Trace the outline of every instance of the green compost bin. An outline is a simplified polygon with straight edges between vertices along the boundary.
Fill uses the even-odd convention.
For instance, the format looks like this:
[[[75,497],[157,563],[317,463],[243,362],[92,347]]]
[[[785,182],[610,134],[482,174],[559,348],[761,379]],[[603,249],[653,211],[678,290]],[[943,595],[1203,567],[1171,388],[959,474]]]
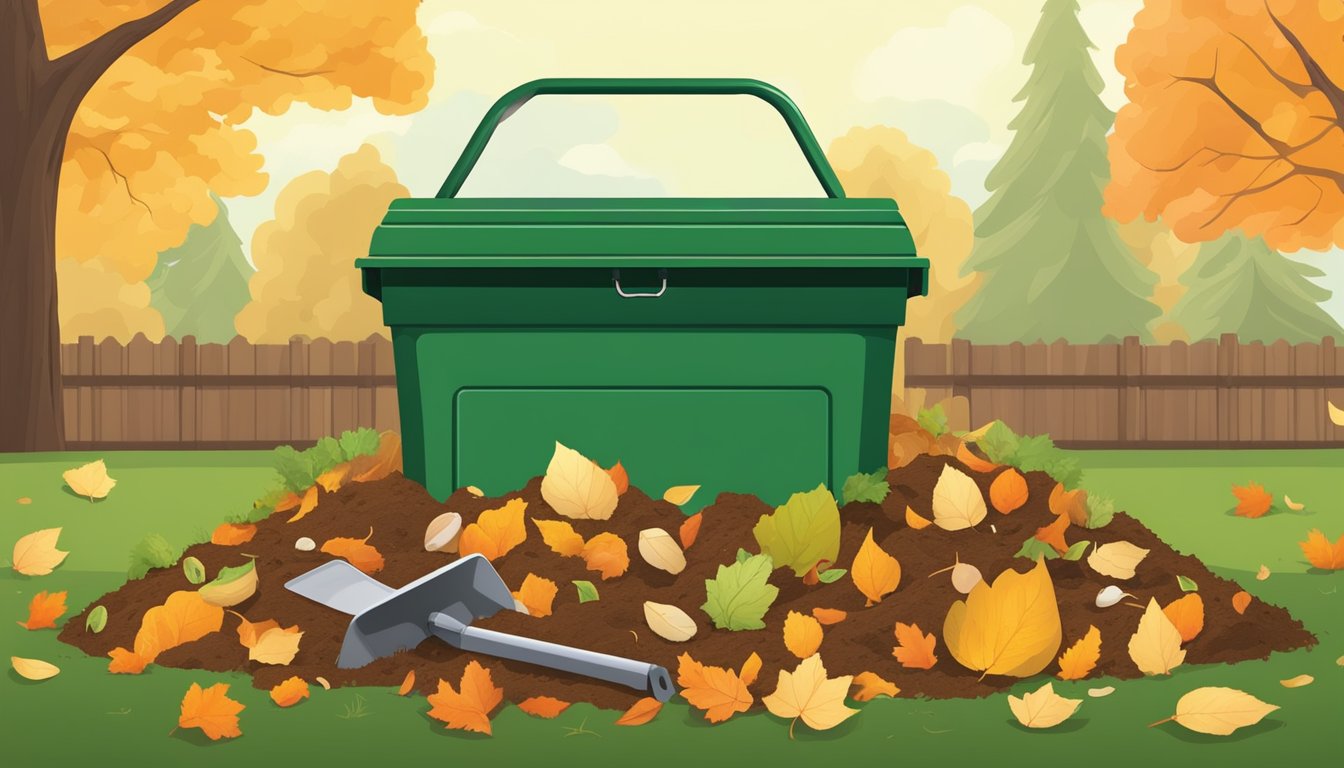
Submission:
[[[885,464],[896,338],[908,297],[926,294],[928,261],[916,257],[911,235],[893,200],[847,198],[803,117],[788,96],[764,82],[741,79],[545,79],[525,84],[505,95],[487,112],[436,198],[394,200],[371,242],[369,257],[357,260],[366,292],[380,300],[393,339],[406,473],[440,499],[469,484],[495,494],[518,488],[545,470],[557,440],[607,466],[620,459],[636,485],[655,497],[672,485],[700,484],[687,513],[711,503],[721,491],[751,492],[774,504],[822,482],[834,490],[852,473]],[[825,191],[825,198],[457,198],[458,192],[499,122],[530,98],[544,94],[723,94],[761,97],[782,115]]]

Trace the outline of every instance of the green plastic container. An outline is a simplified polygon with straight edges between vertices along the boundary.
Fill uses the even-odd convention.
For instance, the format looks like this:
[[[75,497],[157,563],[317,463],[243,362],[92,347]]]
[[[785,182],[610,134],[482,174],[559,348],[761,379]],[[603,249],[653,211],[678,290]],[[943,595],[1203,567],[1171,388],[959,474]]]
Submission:
[[[721,491],[751,492],[774,504],[823,482],[834,489],[856,470],[870,471],[885,464],[894,350],[908,297],[926,294],[928,262],[915,256],[911,235],[890,199],[848,199],[798,109],[782,92],[760,81],[733,79],[555,79],[530,82],[505,95],[487,113],[435,199],[396,199],[373,236],[369,257],[358,260],[367,293],[381,300],[393,336],[406,472],[440,499],[466,484],[501,494],[544,472],[557,440],[607,466],[620,459],[636,485],[655,497],[672,485],[702,485],[685,512],[710,504]],[[828,196],[824,198],[460,199],[455,196],[499,122],[525,101],[542,94],[734,94],[760,97],[782,114]]]

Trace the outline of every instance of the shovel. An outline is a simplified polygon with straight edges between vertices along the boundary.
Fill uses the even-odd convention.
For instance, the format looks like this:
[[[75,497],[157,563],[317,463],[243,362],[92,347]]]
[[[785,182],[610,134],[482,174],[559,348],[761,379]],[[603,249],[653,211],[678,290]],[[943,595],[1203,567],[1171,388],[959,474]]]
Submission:
[[[667,701],[676,692],[664,667],[614,656],[471,626],[472,622],[515,607],[514,597],[488,560],[477,553],[459,559],[396,590],[340,560],[328,562],[285,583],[285,589],[352,616],[337,662],[340,668],[358,668],[396,652],[413,648],[432,635],[460,650],[513,660],[614,683],[650,693],[657,701]]]

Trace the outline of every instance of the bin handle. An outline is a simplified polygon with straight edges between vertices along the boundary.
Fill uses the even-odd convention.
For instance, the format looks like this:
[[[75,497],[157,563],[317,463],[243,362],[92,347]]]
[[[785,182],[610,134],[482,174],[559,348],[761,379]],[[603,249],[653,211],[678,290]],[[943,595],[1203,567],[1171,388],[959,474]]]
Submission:
[[[665,268],[658,271],[658,275],[661,281],[661,288],[656,292],[628,292],[623,289],[620,282],[620,273],[619,269],[613,269],[613,281],[617,294],[623,298],[658,298],[665,294],[668,287],[668,280],[667,271]]]
[[[760,80],[745,78],[543,78],[520,85],[499,98],[484,116],[437,194],[437,198],[451,198],[457,195],[498,125],[534,97],[542,95],[750,95],[765,101],[782,116],[827,196],[831,198],[845,198],[842,185],[796,104],[778,88]]]

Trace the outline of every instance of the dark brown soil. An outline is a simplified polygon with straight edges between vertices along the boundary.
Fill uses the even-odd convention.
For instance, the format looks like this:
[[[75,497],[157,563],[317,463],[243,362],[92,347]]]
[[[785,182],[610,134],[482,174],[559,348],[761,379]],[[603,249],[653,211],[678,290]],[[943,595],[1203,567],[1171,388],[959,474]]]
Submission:
[[[927,513],[936,479],[950,456],[924,456],[890,475],[891,493],[883,504],[853,503],[844,507],[840,568],[849,564],[870,526],[878,543],[901,562],[903,576],[899,589],[871,609],[849,579],[807,587],[787,569],[776,570],[770,581],[781,590],[760,631],[717,631],[699,607],[705,601],[705,582],[741,548],[756,551],[751,526],[772,509],[751,495],[724,494],[704,510],[699,538],[687,552],[687,568],[675,577],[646,565],[637,552],[638,531],[657,525],[675,536],[683,518],[679,508],[630,488],[609,521],[570,521],[585,538],[606,530],[620,535],[630,548],[631,568],[625,575],[604,582],[578,558],[562,558],[551,552],[531,523],[524,543],[494,563],[508,585],[516,589],[530,571],[560,585],[552,617],[537,618],[506,611],[480,623],[485,627],[662,664],[676,676],[677,656],[686,651],[703,663],[737,668],[753,650],[764,659],[757,694],[771,690],[778,670],[798,663],[783,645],[782,626],[787,612],[823,607],[849,611],[847,620],[826,628],[821,653],[831,675],[873,671],[899,685],[902,696],[979,697],[1011,685],[1015,679],[977,674],[958,665],[939,639],[937,664],[930,670],[903,669],[892,656],[894,621],[912,623],[939,636],[949,605],[959,598],[947,574],[926,575],[960,560],[976,565],[989,580],[1005,569],[1028,570],[1030,562],[1013,556],[1025,538],[1053,519],[1046,503],[1054,482],[1042,473],[1029,473],[1030,501],[1009,516],[994,512],[976,529],[949,533],[933,526],[914,532],[903,523],[906,504]],[[317,509],[302,521],[288,525],[283,514],[261,522],[255,539],[241,546],[195,545],[185,553],[199,558],[210,573],[255,554],[262,584],[255,596],[233,609],[255,621],[274,619],[303,628],[302,648],[291,666],[267,666],[250,662],[236,635],[237,618],[226,614],[224,630],[160,655],[155,663],[173,667],[250,672],[257,687],[269,688],[289,676],[324,677],[333,685],[396,685],[413,669],[421,692],[432,692],[439,677],[456,683],[470,657],[432,639],[415,648],[353,671],[335,667],[347,617],[283,590],[282,583],[330,559],[327,554],[294,550],[296,538],[362,537],[373,527],[371,542],[387,559],[379,579],[398,587],[446,563],[454,556],[423,551],[423,530],[444,508],[462,513],[465,522],[517,495],[528,501],[528,518],[559,519],[539,495],[540,477],[515,494],[479,499],[460,489],[441,506],[417,484],[396,473],[383,481],[350,485],[322,498]],[[1186,663],[1230,663],[1312,645],[1316,640],[1282,608],[1254,600],[1243,616],[1230,606],[1239,585],[1212,575],[1196,558],[1175,552],[1137,521],[1120,512],[1108,527],[1093,531],[1070,528],[1068,540],[1127,541],[1151,550],[1134,578],[1119,584],[1142,604],[1154,596],[1163,605],[1181,596],[1176,575],[1195,579],[1206,610],[1205,630],[1187,645]],[[1095,624],[1104,638],[1097,673],[1123,678],[1141,677],[1125,650],[1142,611],[1122,604],[1105,610],[1094,607],[1096,592],[1116,580],[1100,577],[1083,563],[1051,560],[1047,562],[1059,601],[1065,648]],[[110,611],[105,631],[96,635],[85,632],[83,614],[66,622],[60,638],[94,655],[105,655],[115,646],[131,647],[143,613],[175,590],[191,588],[178,567],[156,570],[97,601]],[[511,701],[539,694],[624,709],[642,693],[520,664],[482,658]],[[677,605],[697,620],[700,632],[688,643],[670,643],[653,634],[644,623],[642,604],[647,600]],[[573,579],[591,579],[600,589],[601,600],[579,605]],[[994,475],[970,472],[986,493]]]

